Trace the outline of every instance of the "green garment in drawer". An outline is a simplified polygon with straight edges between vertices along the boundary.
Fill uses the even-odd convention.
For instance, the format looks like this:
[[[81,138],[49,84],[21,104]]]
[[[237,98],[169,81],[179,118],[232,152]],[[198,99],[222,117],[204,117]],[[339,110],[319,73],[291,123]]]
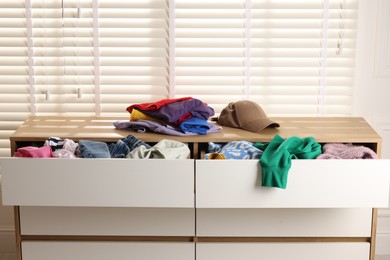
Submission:
[[[283,189],[272,187],[261,187],[261,168],[258,160],[196,160],[196,208],[355,208],[366,207],[371,208],[388,206],[390,175],[390,160],[293,160],[291,168],[289,172],[287,189]]]

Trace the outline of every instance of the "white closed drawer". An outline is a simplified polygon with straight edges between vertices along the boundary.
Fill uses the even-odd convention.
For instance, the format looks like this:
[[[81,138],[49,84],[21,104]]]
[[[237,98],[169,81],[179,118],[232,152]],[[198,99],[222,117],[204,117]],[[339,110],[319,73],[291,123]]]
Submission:
[[[185,242],[181,243],[175,242],[177,243],[167,242],[163,243],[159,242],[45,242],[32,241],[28,242],[22,242],[22,254],[23,260],[95,260],[105,260],[109,259],[122,260],[136,259],[149,260],[194,260],[195,256],[194,251],[194,244]]]
[[[390,160],[317,160],[293,160],[291,168],[288,174],[287,189],[261,186],[261,168],[258,160],[196,160],[196,204],[198,208],[323,208],[384,207],[388,206],[390,175]]]
[[[106,207],[169,207],[194,208],[194,160],[132,159],[42,159],[20,158],[8,158],[0,160],[2,178],[3,200],[4,205],[37,206],[83,206]]]
[[[370,237],[372,225],[372,208],[348,208],[344,209],[336,208],[295,208],[267,209],[262,208],[258,209],[197,209],[197,236],[204,237]]]
[[[185,208],[140,208],[108,207],[104,208],[90,207],[23,207],[20,207],[20,226],[22,235],[57,235],[80,236],[195,236],[195,209]]]
[[[267,259],[278,260],[294,259],[305,260],[369,260],[369,243],[328,243],[198,243],[196,249],[197,260],[242,260],[240,259],[251,260]]]

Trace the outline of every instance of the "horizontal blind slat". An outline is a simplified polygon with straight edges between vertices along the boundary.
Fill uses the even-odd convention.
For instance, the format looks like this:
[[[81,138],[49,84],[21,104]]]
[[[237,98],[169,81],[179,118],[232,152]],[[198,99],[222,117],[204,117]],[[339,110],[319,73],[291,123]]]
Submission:
[[[245,0],[175,0],[175,97],[191,96],[204,100],[218,113],[231,101],[242,99],[245,76],[250,76],[250,99],[260,103],[268,115],[318,115],[318,93],[321,65],[323,10],[323,0],[300,1],[280,0],[251,0],[250,35],[246,34]],[[98,20],[99,32],[98,47],[94,43],[92,0],[78,0],[64,1],[64,10],[60,0],[31,0],[33,63],[37,115],[95,115],[95,67],[99,67],[101,103],[101,115],[124,115],[129,104],[147,102],[167,98],[169,85],[169,0],[99,0]],[[29,68],[25,6],[25,0],[0,2],[0,119],[7,123],[0,125],[0,137],[5,137],[30,113]],[[343,6],[339,0],[330,0],[327,23],[326,62],[325,110],[327,115],[344,115],[350,112],[351,105],[358,1],[350,0]],[[250,68],[245,67],[248,62],[245,40],[250,36]],[[99,64],[95,64],[94,50],[99,47]],[[4,140],[0,140],[0,154],[7,150]],[[8,117],[10,109],[15,118],[15,123]]]
[[[124,109],[132,103],[149,102],[158,99],[167,98],[169,81],[168,60],[169,43],[168,36],[169,23],[168,10],[168,1],[112,1],[104,0],[99,2],[99,27],[100,75],[101,115],[113,114],[128,114]]]

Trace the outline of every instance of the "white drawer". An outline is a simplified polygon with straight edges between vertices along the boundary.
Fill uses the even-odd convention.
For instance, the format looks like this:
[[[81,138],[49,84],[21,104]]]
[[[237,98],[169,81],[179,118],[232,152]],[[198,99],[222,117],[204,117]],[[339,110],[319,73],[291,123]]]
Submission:
[[[194,260],[195,256],[195,249],[193,243],[178,243],[164,242],[166,243],[152,242],[148,243],[142,242],[42,242],[37,242],[22,242],[22,252],[23,260],[94,260],[105,260],[109,259],[122,260],[136,259],[149,260]]]
[[[303,260],[369,260],[369,243],[361,243],[198,243],[196,249],[197,260],[238,260],[242,259],[249,260],[269,259],[276,260],[296,259]]]
[[[0,164],[2,176],[3,202],[6,205],[37,206],[84,206],[107,207],[171,207],[194,208],[194,160],[167,160],[153,159],[147,160],[125,159],[42,159],[20,158],[8,158],[0,160]]]
[[[305,237],[371,237],[372,213],[372,208],[362,208],[332,209],[328,208],[316,209],[307,208],[295,209],[281,208],[283,209],[197,209],[197,236],[204,237]]]
[[[185,208],[121,208],[108,207],[104,208],[86,207],[20,207],[20,223],[22,235],[68,235],[81,236],[85,235],[90,236],[195,236],[195,209]]]
[[[196,207],[201,208],[329,208],[362,207],[388,207],[390,176],[390,160],[293,160],[291,169],[288,174],[287,189],[261,186],[261,168],[258,160],[196,160]]]

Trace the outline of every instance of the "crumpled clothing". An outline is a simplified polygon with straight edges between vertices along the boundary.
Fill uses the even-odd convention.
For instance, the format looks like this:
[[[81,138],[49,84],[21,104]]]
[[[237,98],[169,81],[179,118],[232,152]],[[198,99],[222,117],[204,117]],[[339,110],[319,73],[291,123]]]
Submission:
[[[291,163],[292,159],[314,159],[321,154],[321,145],[312,137],[300,138],[296,136],[292,136],[286,139],[276,134],[270,143],[255,143],[254,146],[264,151],[260,159],[260,164],[262,168],[262,186],[271,187],[276,187],[285,189],[287,185],[288,173],[291,167]]]
[[[50,146],[53,152],[54,151],[57,149],[62,149],[64,144],[64,140],[58,137],[50,137],[44,142],[44,146]]]
[[[24,147],[18,148],[14,155],[16,157],[21,157],[40,158],[49,158],[53,157],[53,153],[51,148],[50,146],[36,147],[31,146],[28,146]]]
[[[74,154],[75,154],[79,144],[70,139],[64,139],[63,145],[62,149],[64,149],[69,151]]]
[[[263,151],[255,147],[252,142],[244,141],[231,141],[224,145],[219,143],[209,142],[209,149],[208,149],[210,153],[205,154],[204,158],[207,159],[258,159],[262,156]]]
[[[146,148],[146,147],[142,145],[136,148],[127,155],[127,158],[140,159],[185,159],[189,158],[190,150],[187,145],[181,142],[170,140],[164,139],[159,142],[150,148]]]
[[[146,147],[146,148],[150,148],[151,146],[143,141],[130,134],[125,138],[123,138],[119,140],[115,143],[109,145],[109,150],[112,158],[126,158],[128,154],[129,153],[137,147],[142,145]]]
[[[344,144],[342,143],[328,143],[322,146],[323,153],[318,156],[317,159],[378,159],[377,155],[374,151],[367,147],[354,145],[351,143]]]
[[[53,152],[53,156],[57,158],[64,159],[70,159],[77,158],[75,154],[70,151],[66,149],[57,149]]]
[[[78,150],[79,157],[86,158],[111,158],[111,155],[108,146],[105,142],[94,141],[86,140],[80,140]]]
[[[66,150],[74,154],[75,154],[78,146],[78,143],[77,143],[70,139],[62,139],[58,137],[50,137],[44,142],[44,146],[50,146],[53,152],[54,158],[55,157],[57,157],[56,154],[69,154],[63,151],[62,151],[58,153],[54,153],[57,150]]]
[[[226,156],[225,155],[221,153],[214,152],[208,155],[208,157],[209,160],[225,160],[226,158]]]

